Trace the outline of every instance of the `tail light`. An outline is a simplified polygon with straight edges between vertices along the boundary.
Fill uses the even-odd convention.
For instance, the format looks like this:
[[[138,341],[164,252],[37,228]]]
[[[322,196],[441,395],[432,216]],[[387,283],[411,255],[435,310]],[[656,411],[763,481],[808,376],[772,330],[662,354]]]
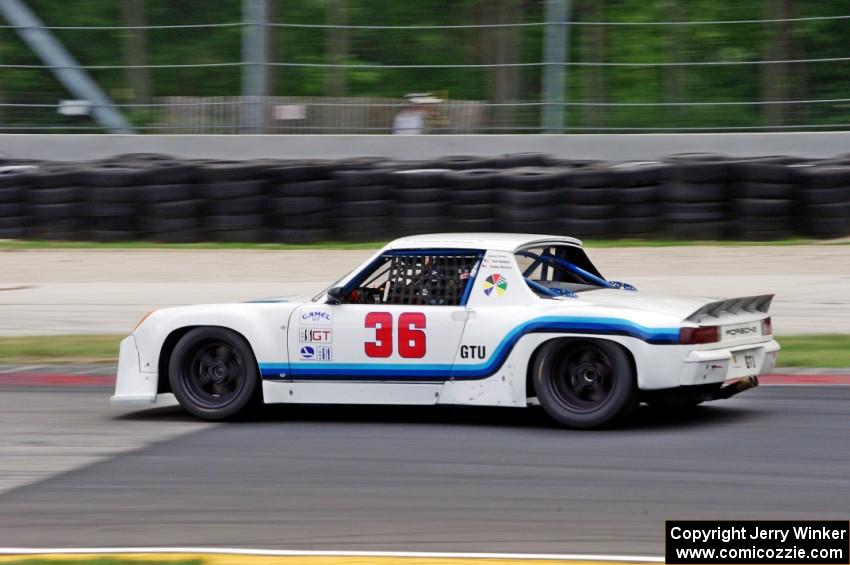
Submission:
[[[766,317],[762,322],[762,335],[771,335],[773,334],[771,317]]]
[[[690,327],[681,327],[679,333],[679,344],[699,344],[712,343],[720,341],[720,330],[719,326],[701,326],[696,328]]]

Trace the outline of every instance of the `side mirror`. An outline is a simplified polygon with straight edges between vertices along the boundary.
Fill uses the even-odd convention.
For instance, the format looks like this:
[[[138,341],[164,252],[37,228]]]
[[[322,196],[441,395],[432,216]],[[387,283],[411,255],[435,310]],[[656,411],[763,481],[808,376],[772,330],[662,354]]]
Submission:
[[[327,304],[342,304],[344,298],[343,294],[344,290],[343,287],[334,287],[329,289],[327,293]]]

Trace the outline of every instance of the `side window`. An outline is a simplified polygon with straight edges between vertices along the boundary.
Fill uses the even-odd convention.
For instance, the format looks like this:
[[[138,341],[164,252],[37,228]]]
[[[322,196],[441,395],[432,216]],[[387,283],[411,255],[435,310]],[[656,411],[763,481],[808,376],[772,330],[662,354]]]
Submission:
[[[346,301],[350,303],[408,305],[440,305],[455,306],[461,303],[468,283],[478,260],[478,255],[452,255],[444,254],[436,255],[424,254],[388,254],[355,288],[350,291]]]

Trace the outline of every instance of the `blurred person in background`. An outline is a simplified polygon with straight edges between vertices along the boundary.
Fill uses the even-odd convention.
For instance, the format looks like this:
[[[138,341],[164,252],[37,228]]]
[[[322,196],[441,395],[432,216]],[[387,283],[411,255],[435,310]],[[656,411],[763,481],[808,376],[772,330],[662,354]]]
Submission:
[[[426,133],[427,120],[431,112],[433,105],[443,101],[429,93],[414,93],[405,95],[407,103],[395,116],[393,122],[393,135],[420,135]]]

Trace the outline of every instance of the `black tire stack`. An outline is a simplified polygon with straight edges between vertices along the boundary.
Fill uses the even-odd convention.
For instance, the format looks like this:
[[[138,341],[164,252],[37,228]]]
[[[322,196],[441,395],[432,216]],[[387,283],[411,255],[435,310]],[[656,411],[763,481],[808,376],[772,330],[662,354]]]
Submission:
[[[201,194],[204,200],[203,228],[206,239],[221,242],[255,242],[264,240],[264,213],[266,209],[266,198],[264,194],[264,175],[268,168],[268,164],[249,161],[234,161],[230,162],[200,162],[206,180],[201,187]]]
[[[447,225],[448,204],[447,200],[446,177],[448,170],[444,169],[413,169],[397,171],[391,175],[395,189],[396,198],[397,234],[403,236],[429,232],[444,231],[451,228]]]
[[[850,163],[836,162],[828,162],[794,166],[798,189],[797,196],[800,204],[801,232],[807,235],[818,238],[836,238],[850,235]]]
[[[20,239],[28,236],[29,217],[26,202],[26,194],[31,189],[33,168],[17,166],[2,166],[0,170],[0,239]]]
[[[764,157],[756,159],[741,160],[730,163],[732,176],[735,180],[730,187],[732,214],[731,236],[742,240],[755,241],[787,238],[795,232],[799,213],[794,199],[795,191],[792,172],[786,157]]]
[[[498,214],[500,231],[520,233],[548,233],[558,231],[560,227],[559,218],[553,212],[557,206],[559,188],[565,173],[558,169],[538,167],[523,167],[507,170],[502,174],[503,182],[502,186],[498,191]]]
[[[168,159],[153,159],[148,162],[148,172],[149,184],[139,190],[140,208],[144,214],[142,225],[145,239],[158,242],[177,243],[189,243],[203,241],[202,218],[204,201],[199,195],[201,175],[200,169],[197,165]]]
[[[394,232],[394,223],[396,216],[392,196],[394,188],[390,185],[389,173],[385,170],[372,168],[370,163],[363,162],[363,168],[351,168],[334,172],[332,176],[336,181],[334,191],[337,204],[335,222],[340,238],[347,241],[377,241],[391,237]],[[357,166],[359,163],[349,161],[345,165],[349,167]]]
[[[80,212],[83,224],[79,233],[87,239],[100,242],[128,241],[142,238],[142,217],[140,205],[141,188],[147,184],[146,170],[131,163],[125,165],[109,161],[94,162],[79,171],[80,179],[82,185],[80,201]]]
[[[641,238],[650,237],[661,229],[661,219],[658,214],[658,207],[663,185],[669,173],[669,166],[664,163],[655,161],[632,161],[614,164],[610,168],[613,178],[613,186],[618,187],[613,192],[614,207],[612,211],[613,219],[611,229],[612,233],[629,238]]]
[[[330,171],[329,165],[322,163],[308,163],[301,165],[291,165],[274,168],[269,170],[269,183],[266,190],[269,197],[266,220],[268,241],[280,243],[309,243],[334,239],[332,190],[334,183],[327,178]]]
[[[613,184],[614,176],[608,164],[599,163],[588,166],[574,169],[568,172],[564,181],[566,185],[560,196],[560,214],[561,218],[559,233],[583,238],[599,238],[610,237],[614,230],[612,218],[616,210]]]
[[[27,192],[27,202],[30,225],[29,236],[38,239],[61,240],[74,240],[80,238],[81,221],[80,216],[80,200],[82,191],[79,185],[79,170],[75,164],[52,163],[38,168],[32,175],[33,185]]]
[[[729,230],[728,182],[730,166],[724,157],[711,154],[683,154],[670,157],[670,179],[663,190],[663,215],[666,234],[678,239],[717,240],[725,238]]]
[[[502,171],[495,169],[478,168],[457,170],[447,173],[449,218],[447,223],[451,231],[468,232],[485,232],[503,229],[496,220],[497,214],[495,195],[503,182]]]

